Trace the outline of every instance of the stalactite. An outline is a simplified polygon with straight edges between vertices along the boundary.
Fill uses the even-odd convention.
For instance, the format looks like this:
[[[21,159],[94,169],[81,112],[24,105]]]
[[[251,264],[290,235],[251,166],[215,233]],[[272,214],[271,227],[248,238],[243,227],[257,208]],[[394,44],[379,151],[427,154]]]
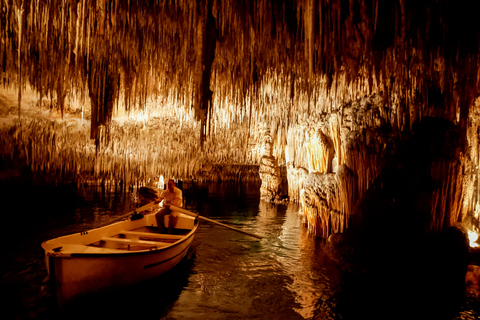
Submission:
[[[331,162],[333,155],[332,148],[329,141],[323,132],[320,129],[310,132],[310,138],[307,144],[308,155],[309,165],[309,172],[314,172],[327,173],[331,172]]]
[[[81,100],[82,115],[91,113],[92,139],[111,136],[102,150],[110,150],[126,167],[112,173],[114,162],[101,152],[92,177],[86,168],[93,169],[94,157],[83,163],[66,161],[64,166],[51,169],[63,172],[75,167],[85,178],[99,179],[102,170],[128,184],[138,175],[146,179],[148,168],[168,171],[170,175],[181,175],[201,166],[201,162],[175,166],[175,160],[193,157],[199,146],[186,137],[182,137],[190,149],[172,152],[169,148],[159,149],[157,157],[166,161],[153,160],[149,148],[137,149],[121,135],[116,127],[110,130],[113,106],[149,127],[149,120],[160,114],[169,114],[181,130],[197,129],[205,149],[202,158],[225,163],[248,161],[253,165],[259,165],[261,160],[259,128],[266,122],[273,128],[273,155],[279,163],[290,164],[292,171],[309,167],[312,172],[332,172],[334,159],[339,169],[348,168],[356,178],[355,190],[347,189],[346,182],[350,176],[339,179],[338,197],[349,203],[344,209],[332,202],[331,208],[310,210],[324,215],[329,209],[331,220],[330,229],[339,230],[343,213],[348,222],[353,198],[363,195],[378,175],[382,148],[380,142],[366,143],[369,139],[376,140],[374,128],[389,126],[398,135],[412,131],[414,125],[427,117],[444,118],[466,130],[480,81],[479,62],[479,27],[475,23],[475,8],[446,1],[433,1],[413,5],[408,2],[303,0],[282,2],[268,1],[209,1],[111,2],[26,0],[0,3],[0,49],[1,81],[5,87],[14,86],[18,93],[19,116],[23,90],[27,83],[39,92],[40,99],[50,97],[51,109],[67,113],[67,107]],[[450,182],[436,192],[435,230],[446,220],[455,221],[459,207],[442,208],[448,199],[460,200],[459,194],[450,193],[463,181],[459,178]],[[38,167],[41,154],[33,153],[42,143],[33,140],[23,151],[32,170]],[[478,150],[474,133],[464,132],[467,138],[459,144],[471,148],[471,161],[478,167]],[[374,109],[355,104],[366,96],[381,98]],[[306,128],[318,129],[316,141],[306,141],[304,134]],[[439,175],[460,173],[454,167],[440,170]],[[302,182],[294,183],[296,200]],[[446,209],[451,216],[443,219],[440,215]],[[164,130],[155,135],[158,140],[166,134]],[[295,150],[285,159],[286,148]],[[105,135],[96,132],[105,125]],[[357,196],[348,197],[346,192],[354,192]],[[148,140],[132,129],[131,133]],[[83,148],[88,155],[92,146]]]
[[[23,20],[23,12],[24,14],[23,1],[20,7],[16,7],[15,10],[17,19],[18,29],[18,33],[17,31],[18,36],[17,55],[17,75],[18,95],[18,116],[20,119],[21,111],[22,91],[23,87],[22,70],[22,42]],[[15,5],[17,6],[17,2]]]
[[[431,232],[438,232],[461,221],[460,218],[460,214],[463,204],[462,197],[464,196],[463,192],[463,175],[458,173],[460,168],[457,162],[450,162],[440,161],[439,163],[435,163],[431,170],[431,174],[435,181],[439,181],[439,188],[436,189],[433,194],[431,221],[429,227]]]
[[[330,133],[332,138],[334,151],[337,159],[337,165],[339,166],[343,164],[345,160],[346,154],[345,156],[345,151],[342,144],[341,133],[340,134],[341,128],[341,123],[340,116],[337,114],[333,114],[330,120]]]

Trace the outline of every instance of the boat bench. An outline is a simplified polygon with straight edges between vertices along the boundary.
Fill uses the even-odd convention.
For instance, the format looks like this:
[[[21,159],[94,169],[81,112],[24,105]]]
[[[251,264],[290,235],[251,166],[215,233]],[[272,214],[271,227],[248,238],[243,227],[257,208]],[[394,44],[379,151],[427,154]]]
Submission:
[[[105,237],[107,238],[102,238],[101,241],[104,242],[113,244],[126,245],[142,246],[149,247],[155,247],[159,248],[168,246],[170,244],[166,243],[157,241],[152,241],[133,239],[122,238],[110,237]]]
[[[181,235],[168,234],[152,233],[147,232],[129,231],[123,231],[118,235],[122,236],[122,235],[129,239],[134,239],[150,241],[161,242],[163,241],[172,243],[172,240],[178,240],[183,238],[185,236]]]
[[[85,253],[89,254],[94,253],[100,253],[102,254],[109,253],[130,252],[127,250],[116,249],[106,248],[96,247],[87,245],[69,244],[65,244],[67,245],[62,246],[59,252],[67,254],[72,253]]]

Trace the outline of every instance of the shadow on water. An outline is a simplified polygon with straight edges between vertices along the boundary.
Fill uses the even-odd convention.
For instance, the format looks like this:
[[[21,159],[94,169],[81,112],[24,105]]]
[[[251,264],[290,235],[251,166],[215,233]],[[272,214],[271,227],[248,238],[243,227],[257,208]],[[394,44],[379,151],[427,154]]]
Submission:
[[[0,311],[0,317],[4,319],[29,319],[44,318],[45,312],[52,316],[49,310],[50,304],[49,294],[45,289],[44,280],[47,276],[44,260],[44,253],[40,243],[46,240],[63,235],[87,230],[96,227],[102,222],[107,221],[115,215],[121,214],[134,206],[130,195],[122,193],[109,193],[99,188],[90,188],[77,190],[76,186],[38,186],[15,181],[0,181],[0,202],[2,206],[2,232],[0,232],[0,248],[2,255],[0,262]]]

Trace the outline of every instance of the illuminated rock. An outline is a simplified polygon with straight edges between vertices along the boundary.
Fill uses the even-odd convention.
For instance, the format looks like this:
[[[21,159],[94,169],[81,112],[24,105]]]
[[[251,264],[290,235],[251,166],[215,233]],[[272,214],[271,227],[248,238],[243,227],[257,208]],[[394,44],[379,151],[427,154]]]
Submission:
[[[430,118],[445,120],[456,128],[458,149],[454,149],[452,157],[437,159],[426,169],[438,186],[433,195],[430,230],[440,230],[472,216],[477,223],[479,153],[478,148],[480,32],[475,4],[437,1],[413,3],[402,1],[328,1],[324,0],[272,1],[184,1],[156,2],[31,0],[0,3],[0,91],[1,157],[4,170],[45,184],[92,183],[131,189],[145,185],[160,174],[167,177],[241,181],[254,179],[253,169],[261,165],[264,128],[268,126],[272,141],[270,158],[264,158],[265,187],[266,198],[287,196],[279,187],[279,176],[287,175],[289,200],[300,201],[306,170],[311,174],[336,174],[337,190],[328,210],[345,216],[344,225],[356,214],[354,204],[375,187],[387,157],[414,135],[415,127]],[[201,171],[205,164],[216,164],[214,171]],[[37,98],[30,105],[29,87]]]
[[[264,147],[264,154],[261,160],[259,168],[259,173],[262,183],[260,187],[260,198],[267,201],[280,201],[287,196],[286,183],[286,175],[285,168],[280,167],[275,157],[273,157],[272,142],[270,135],[267,134],[265,138]]]

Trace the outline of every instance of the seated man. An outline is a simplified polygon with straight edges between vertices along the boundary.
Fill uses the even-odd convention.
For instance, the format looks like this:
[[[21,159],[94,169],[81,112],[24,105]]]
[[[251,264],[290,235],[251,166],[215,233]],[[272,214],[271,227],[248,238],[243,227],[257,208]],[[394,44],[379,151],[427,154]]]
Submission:
[[[169,214],[169,226],[168,230],[170,234],[172,229],[176,224],[178,218],[170,209],[171,204],[178,207],[183,207],[183,202],[182,191],[176,187],[173,179],[169,179],[167,185],[167,189],[163,191],[160,195],[159,202],[164,200],[163,207],[155,216],[157,221],[159,232],[164,233],[165,231],[164,220],[164,216]]]

